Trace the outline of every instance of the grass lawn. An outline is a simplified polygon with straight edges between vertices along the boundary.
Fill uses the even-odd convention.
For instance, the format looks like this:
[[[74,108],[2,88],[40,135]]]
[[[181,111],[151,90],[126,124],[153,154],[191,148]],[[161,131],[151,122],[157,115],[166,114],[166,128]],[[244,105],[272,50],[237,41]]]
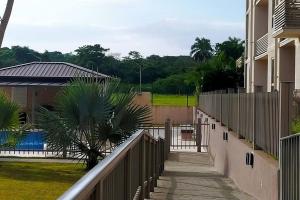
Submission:
[[[0,199],[11,200],[51,200],[56,199],[66,191],[71,186],[85,174],[84,167],[82,164],[72,164],[50,163],[33,163],[11,162],[0,162]]]
[[[181,95],[167,95],[153,94],[153,105],[168,106],[186,106],[187,104],[187,96]],[[189,96],[188,101],[188,105],[191,106],[195,106],[196,102],[196,100],[195,96]]]

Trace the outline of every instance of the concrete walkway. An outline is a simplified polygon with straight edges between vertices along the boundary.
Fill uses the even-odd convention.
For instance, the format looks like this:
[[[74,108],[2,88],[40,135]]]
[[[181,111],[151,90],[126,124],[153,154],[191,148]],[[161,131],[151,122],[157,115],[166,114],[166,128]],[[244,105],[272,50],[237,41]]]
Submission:
[[[158,200],[168,199],[179,200],[255,200],[254,198],[240,191],[233,183],[230,179],[225,177],[214,171],[212,166],[209,163],[209,159],[207,154],[195,153],[171,152],[169,159],[166,163],[165,172],[158,182],[158,186],[155,190],[155,192],[151,194],[151,199]]]

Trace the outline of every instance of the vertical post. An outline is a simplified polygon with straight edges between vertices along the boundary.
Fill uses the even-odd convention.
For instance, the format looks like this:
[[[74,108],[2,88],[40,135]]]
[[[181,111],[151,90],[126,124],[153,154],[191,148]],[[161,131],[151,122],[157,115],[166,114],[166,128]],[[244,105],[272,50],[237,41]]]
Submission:
[[[238,98],[238,102],[237,109],[238,107],[237,112],[237,130],[238,138],[241,139],[242,137],[240,133],[240,95],[241,91],[240,93],[240,88],[238,88],[238,94],[237,92]]]
[[[201,151],[202,147],[201,149],[202,145],[202,128],[201,130],[202,122],[202,118],[198,118],[196,132],[196,138],[197,152],[201,152],[202,150]]]
[[[133,197],[131,193],[131,182],[132,184],[131,175],[132,161],[131,157],[132,153],[132,149],[130,149],[127,154],[127,156],[125,162],[125,171],[124,169],[125,173],[125,191],[124,189],[125,193],[124,196],[127,197],[128,200],[131,199],[133,199]]]
[[[139,69],[141,70],[139,70],[140,78],[140,82],[139,93],[142,94],[142,67],[141,64]]]
[[[148,137],[146,141],[145,142],[145,160],[146,158],[145,166],[146,172],[145,170],[146,176],[146,183],[147,183],[145,191],[145,198],[148,199],[150,198],[150,191],[151,183],[150,179],[151,175],[150,176],[151,172],[151,138]]]
[[[280,90],[279,97],[280,95],[279,104],[279,138],[284,137],[290,135],[290,127],[292,119],[292,100],[293,100],[292,96],[294,86],[293,83],[285,83],[281,82],[280,85]]]
[[[35,124],[35,117],[36,101],[36,92],[35,87],[32,87],[31,93],[32,97],[31,113],[32,123],[33,124]],[[27,92],[28,94],[28,88],[26,88]]]
[[[165,146],[165,160],[168,159],[168,156],[170,152],[171,139],[172,135],[171,130],[171,124],[170,119],[167,119],[165,123],[165,143],[166,141]]]
[[[156,142],[155,140],[154,149],[155,149],[154,154],[154,164],[155,162],[154,167],[155,165],[154,172],[154,177],[155,179],[153,185],[155,187],[157,187],[157,181],[159,177],[159,164],[158,166],[159,160],[159,144],[160,140],[159,138]]]
[[[139,173],[139,184],[141,187],[140,200],[144,200],[145,198],[145,190],[144,185],[145,169],[145,142],[144,135],[141,139],[140,144],[140,156],[139,161],[140,163],[139,168],[140,166]]]
[[[256,146],[255,148],[256,144],[256,136],[255,138],[256,134],[256,98],[257,94],[255,93],[251,94],[253,95],[253,118],[252,116],[253,120],[252,125],[253,126],[252,130],[253,128],[252,132],[253,130],[253,150],[255,150]]]
[[[151,166],[150,164],[151,169],[150,167],[151,171],[150,169],[152,179],[151,182],[150,188],[150,192],[154,192],[154,187],[156,178],[155,169],[156,169],[155,162],[155,141],[156,140],[152,139],[151,146]]]
[[[104,200],[103,187],[103,181],[100,181],[95,187],[95,189],[94,198],[98,200]]]
[[[187,92],[187,103],[186,101],[187,107],[189,107],[189,96]]]

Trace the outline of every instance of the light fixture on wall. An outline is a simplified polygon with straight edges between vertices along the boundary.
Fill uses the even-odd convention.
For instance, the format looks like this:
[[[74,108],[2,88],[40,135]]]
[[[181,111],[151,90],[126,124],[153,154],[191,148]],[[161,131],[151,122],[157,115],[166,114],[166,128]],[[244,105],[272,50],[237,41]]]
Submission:
[[[224,141],[228,141],[228,132],[223,132],[223,139]]]
[[[212,124],[212,130],[215,130],[216,128],[215,124]]]
[[[254,154],[250,152],[247,152],[246,155],[246,164],[247,166],[251,166],[253,169],[254,163]]]

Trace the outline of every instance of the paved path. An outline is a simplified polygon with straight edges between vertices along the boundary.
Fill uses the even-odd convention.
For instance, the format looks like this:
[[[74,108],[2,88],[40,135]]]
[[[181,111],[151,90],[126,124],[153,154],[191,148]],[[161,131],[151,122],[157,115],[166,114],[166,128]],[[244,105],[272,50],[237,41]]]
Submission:
[[[207,154],[195,153],[172,152],[168,161],[166,162],[165,171],[163,175],[158,182],[158,187],[155,188],[155,192],[151,194],[151,199],[158,200],[168,199],[179,200],[255,200],[255,199],[240,191],[233,183],[230,179],[225,177],[214,171],[212,166],[209,163],[209,159]]]

